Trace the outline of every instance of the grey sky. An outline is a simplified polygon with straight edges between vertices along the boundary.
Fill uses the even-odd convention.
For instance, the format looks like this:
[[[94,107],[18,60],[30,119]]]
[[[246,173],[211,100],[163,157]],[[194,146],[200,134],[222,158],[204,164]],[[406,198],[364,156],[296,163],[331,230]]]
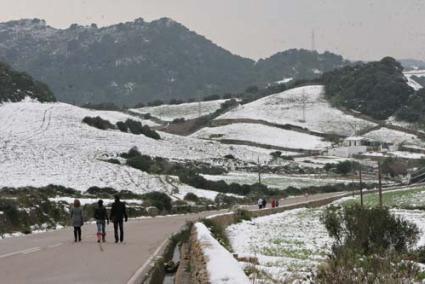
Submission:
[[[319,51],[328,50],[341,54],[350,59],[377,59],[387,55],[399,58],[413,58],[425,60],[425,0],[212,0],[208,1],[200,0],[0,0],[0,22],[14,19],[35,17],[45,19],[51,26],[64,28],[73,23],[87,24],[96,23],[100,26],[108,25],[141,17],[148,21],[166,16],[172,18],[234,53],[255,59],[269,56],[276,52],[291,48],[311,48],[311,30],[315,29],[316,39],[316,46]]]

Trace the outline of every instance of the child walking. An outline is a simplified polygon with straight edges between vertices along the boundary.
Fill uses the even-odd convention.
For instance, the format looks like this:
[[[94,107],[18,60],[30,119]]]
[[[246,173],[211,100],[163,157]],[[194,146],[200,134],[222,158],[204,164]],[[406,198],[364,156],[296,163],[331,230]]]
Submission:
[[[94,218],[96,219],[97,231],[97,242],[100,243],[100,241],[105,242],[105,238],[106,234],[105,229],[105,223],[109,224],[109,220],[106,209],[103,205],[103,200],[99,200],[98,203],[98,207],[95,209],[94,214]]]
[[[75,199],[73,208],[70,211],[72,224],[74,228],[74,241],[77,242],[77,241],[81,242],[81,227],[84,223],[83,218],[83,213],[79,199]]]

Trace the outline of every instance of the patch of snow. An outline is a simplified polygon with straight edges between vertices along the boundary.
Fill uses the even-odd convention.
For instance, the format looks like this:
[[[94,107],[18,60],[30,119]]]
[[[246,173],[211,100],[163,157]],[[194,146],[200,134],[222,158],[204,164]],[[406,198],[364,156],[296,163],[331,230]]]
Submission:
[[[111,187],[117,190],[128,190],[140,193],[155,191],[172,192],[172,186],[164,182],[160,176],[151,175],[127,166],[109,163],[104,161],[110,158],[116,158],[118,154],[125,152],[135,146],[144,154],[152,156],[159,156],[177,161],[195,160],[216,165],[227,166],[229,162],[223,158],[226,154],[231,154],[241,161],[255,163],[257,156],[266,161],[270,159],[269,151],[252,147],[244,147],[225,145],[215,142],[161,133],[162,140],[155,140],[142,135],[135,135],[114,130],[100,130],[82,123],[82,119],[86,116],[100,116],[113,122],[124,119],[129,116],[119,112],[90,110],[62,103],[40,103],[32,101],[26,101],[17,103],[0,103],[0,187],[46,186],[50,184],[56,184],[84,191],[92,186]]]
[[[213,101],[204,101],[200,102],[184,103],[176,105],[165,105],[150,107],[146,107],[134,109],[129,109],[132,111],[137,113],[144,114],[150,113],[151,115],[160,119],[164,121],[172,121],[178,118],[191,119],[199,117],[199,104],[200,106],[201,116],[203,116],[214,112],[220,108],[222,103],[223,103],[227,100],[215,100]]]
[[[207,139],[226,139],[247,141],[262,144],[295,149],[314,150],[324,149],[331,146],[331,142],[323,141],[322,137],[314,136],[309,134],[292,131],[274,127],[259,124],[241,123],[236,123],[217,127],[206,127],[193,134],[192,137]]]
[[[195,227],[197,234],[197,238],[201,246],[206,259],[206,265],[209,277],[209,283],[216,284],[221,284],[225,283],[232,284],[249,284],[250,282],[241,267],[231,253],[226,250],[211,234],[211,233],[205,225],[201,223],[195,223]]]
[[[238,107],[220,116],[216,119],[251,119],[262,120],[283,125],[288,124],[304,127],[314,131],[325,133],[333,133],[341,135],[349,136],[362,129],[375,125],[375,124],[343,113],[343,112],[331,106],[324,96],[324,87],[321,85],[314,85],[291,89],[278,94],[271,95]],[[302,111],[305,110],[305,118]]]

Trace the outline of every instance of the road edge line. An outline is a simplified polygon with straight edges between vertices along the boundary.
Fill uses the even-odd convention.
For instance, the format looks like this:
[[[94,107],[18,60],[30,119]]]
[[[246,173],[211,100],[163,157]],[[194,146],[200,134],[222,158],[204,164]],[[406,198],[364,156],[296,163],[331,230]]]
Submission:
[[[151,269],[150,268],[149,265],[151,264],[155,257],[159,255],[169,241],[169,237],[167,237],[159,246],[155,251],[147,260],[132,276],[127,282],[127,284],[138,284],[142,283],[143,279],[143,277],[148,273],[147,268]]]

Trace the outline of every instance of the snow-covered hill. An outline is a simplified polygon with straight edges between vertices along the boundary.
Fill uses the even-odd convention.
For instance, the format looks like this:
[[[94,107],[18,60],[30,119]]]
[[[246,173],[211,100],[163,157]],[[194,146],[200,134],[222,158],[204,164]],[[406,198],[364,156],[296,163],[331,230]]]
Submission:
[[[164,121],[172,121],[178,118],[191,119],[199,117],[199,111],[202,116],[207,115],[214,112],[220,108],[221,104],[227,100],[212,100],[214,101],[209,101],[186,103],[175,105],[163,105],[159,106],[138,108],[129,110],[136,113],[145,114],[149,114]]]
[[[329,146],[332,146],[330,142],[323,141],[320,137],[307,134],[259,124],[241,123],[236,123],[218,127],[210,127],[204,128],[192,135],[194,137],[206,139],[215,139],[219,140],[223,139],[227,139],[243,141],[247,141],[259,144],[274,146],[292,149],[317,150],[324,149]]]
[[[348,136],[354,134],[355,130],[358,131],[375,125],[368,121],[356,118],[332,107],[324,97],[324,87],[320,85],[313,86],[308,86],[291,89],[278,94],[271,95],[234,109],[217,118],[218,119],[249,119],[262,120],[273,123],[280,124],[289,124],[304,127],[310,130],[325,133],[333,133]]]
[[[189,159],[213,163],[223,161],[222,157],[230,153],[238,159],[246,161],[255,160],[260,157],[264,160],[270,159],[269,151],[245,146],[235,146],[223,145],[215,142],[207,141],[161,133],[162,140],[156,141],[145,136],[119,132],[118,130],[100,130],[81,123],[82,119],[86,116],[100,116],[113,122],[126,119],[128,115],[116,112],[89,110],[62,103],[40,103],[29,100],[17,103],[8,103],[0,104],[0,187],[9,186],[13,187],[26,186],[44,186],[50,184],[62,185],[80,190],[85,190],[92,186],[107,187],[113,187],[118,190],[129,190],[141,193],[156,190],[171,192],[172,186],[168,184],[159,176],[153,176],[126,166],[109,163],[103,160],[129,150],[132,146],[137,146],[142,153],[152,156],[159,156],[175,160],[185,160]],[[196,192],[198,196],[212,195],[207,192]],[[186,186],[181,189],[188,193],[192,189]]]

